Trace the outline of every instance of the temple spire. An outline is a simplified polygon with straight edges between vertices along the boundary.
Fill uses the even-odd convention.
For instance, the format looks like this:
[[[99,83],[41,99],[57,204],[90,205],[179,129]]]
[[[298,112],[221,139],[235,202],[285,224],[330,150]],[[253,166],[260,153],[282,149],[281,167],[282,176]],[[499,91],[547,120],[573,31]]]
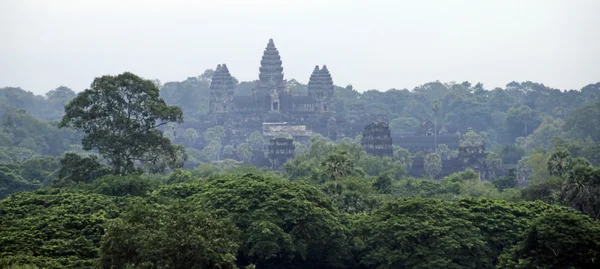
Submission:
[[[277,49],[272,39],[270,39],[265,49],[260,63],[259,74],[259,79],[257,87],[257,95],[267,95],[271,93],[275,89],[279,92],[285,90],[285,82],[283,79],[284,76],[281,58]]]
[[[234,92],[234,84],[233,79],[226,65],[227,64],[218,64],[213,74],[210,85],[210,113],[220,113],[227,112],[231,108],[230,104],[232,100]]]
[[[317,95],[320,87],[320,70],[318,65],[316,65],[311,75],[307,85],[308,93],[308,95],[312,97],[313,99]]]
[[[322,69],[320,71],[320,80],[321,86],[323,89],[323,94],[328,97],[332,98],[334,94],[334,86],[332,78],[330,73],[326,65],[323,65]]]

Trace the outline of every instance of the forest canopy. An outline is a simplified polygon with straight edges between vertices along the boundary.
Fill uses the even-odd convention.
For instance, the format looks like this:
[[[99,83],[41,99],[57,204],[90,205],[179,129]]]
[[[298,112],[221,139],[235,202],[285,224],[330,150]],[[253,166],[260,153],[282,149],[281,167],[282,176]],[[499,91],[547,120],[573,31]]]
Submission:
[[[580,90],[561,91],[534,82],[510,82],[505,89],[485,89],[482,84],[429,82],[411,90],[365,91],[361,93],[350,87],[335,86],[335,112],[347,118],[355,117],[354,105],[363,104],[367,113],[388,115],[391,132],[413,132],[427,121],[435,122],[436,133],[461,131],[460,146],[482,152],[457,151],[444,144],[435,145],[435,152],[414,151],[394,146],[391,157],[370,156],[361,143],[362,136],[334,140],[313,133],[309,146],[294,141],[295,155],[278,170],[270,169],[268,155],[263,154],[263,135],[259,132],[249,133],[243,143],[227,144],[228,130],[221,125],[202,129],[202,116],[208,113],[209,88],[213,70],[180,82],[159,83],[130,73],[96,78],[89,89],[79,93],[62,86],[41,97],[18,88],[0,88],[0,268],[593,268],[600,264],[600,124],[600,83],[589,85]],[[468,162],[467,169],[441,174],[452,160]],[[254,84],[235,80],[237,96],[246,95]],[[305,94],[307,86],[293,80],[293,94]],[[416,166],[422,166],[424,173],[418,177],[409,173]]]

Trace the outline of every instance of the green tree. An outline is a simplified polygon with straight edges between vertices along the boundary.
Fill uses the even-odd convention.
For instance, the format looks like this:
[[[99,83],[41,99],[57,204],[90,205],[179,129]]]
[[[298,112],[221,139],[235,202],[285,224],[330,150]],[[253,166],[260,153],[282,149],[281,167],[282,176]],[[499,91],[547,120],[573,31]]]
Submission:
[[[339,151],[337,152],[330,153],[327,157],[321,164],[324,170],[326,177],[331,180],[340,180],[354,172],[354,160],[350,157],[348,153],[344,151]]]
[[[424,164],[425,170],[426,173],[429,178],[434,178],[441,172],[442,166],[442,161],[440,155],[436,153],[429,153],[431,154],[427,154],[424,160]]]
[[[224,145],[222,152],[223,150],[223,158],[226,159],[233,159],[234,155],[234,149],[232,145],[226,145],[225,147]]]
[[[383,173],[378,176],[373,184],[373,186],[377,191],[378,193],[383,194],[390,194],[392,191],[392,186],[393,180],[390,174],[388,173]]]
[[[441,104],[439,100],[434,100],[432,103],[431,108],[434,115],[434,151],[437,151],[437,119],[441,106]]]
[[[114,200],[108,196],[70,189],[59,189],[47,188],[29,192],[23,192],[12,195],[10,199],[0,200],[0,242],[2,248],[2,256],[9,259],[14,259],[23,264],[34,264],[42,268],[54,269],[65,268],[94,268],[97,264],[99,256],[98,248],[106,226],[106,221],[116,217],[118,209]]]
[[[253,152],[251,147],[249,143],[241,143],[237,148],[237,153],[240,160],[241,161],[248,163],[252,159],[253,155]]]
[[[345,236],[340,217],[330,201],[315,187],[299,182],[291,182],[267,176],[249,174],[244,176],[232,175],[225,175],[209,178],[204,191],[188,198],[191,203],[221,212],[232,219],[241,232],[241,241],[238,253],[238,266],[255,264],[257,268],[329,268],[339,264],[344,256],[344,248]]]
[[[502,170],[503,166],[502,159],[499,154],[493,152],[486,155],[485,163],[486,167],[491,174],[490,177],[492,180],[496,178],[496,174]]]
[[[295,154],[298,155],[303,155],[307,153],[308,151],[308,147],[304,144],[294,141],[293,143],[295,147]]]
[[[403,165],[406,171],[409,171],[412,166],[413,162],[413,157],[412,155],[408,150],[403,148],[398,147],[394,149],[394,160],[398,162]]]
[[[451,159],[452,155],[452,151],[450,150],[446,144],[441,144],[437,146],[437,151],[436,151],[440,156],[443,159],[447,159],[445,160]]]
[[[250,146],[252,151],[262,151],[263,149],[263,138],[260,132],[254,132],[248,137],[247,142]]]
[[[572,158],[567,150],[561,149],[563,150],[556,150],[551,154],[547,164],[550,175],[558,176],[561,177],[571,168],[572,164]]]
[[[224,128],[221,126],[217,126],[209,128],[204,132],[204,140],[208,143],[215,141],[219,143],[223,143],[223,140],[225,136]]]
[[[584,138],[589,136],[596,142],[600,141],[600,97],[593,102],[587,104],[570,113],[565,122],[564,129],[572,134],[576,135],[577,137]]]
[[[600,169],[592,167],[588,164],[575,164],[571,170],[566,175],[566,182],[562,189],[563,193],[562,195],[567,203],[567,204],[594,219],[600,219]]]
[[[202,151],[205,156],[211,161],[214,161],[219,160],[220,153],[223,146],[221,144],[218,140],[212,140]]]
[[[183,122],[183,115],[180,108],[167,105],[163,99],[159,97],[159,91],[151,81],[143,79],[131,73],[127,72],[117,76],[105,76],[97,78],[93,81],[91,88],[79,93],[77,97],[69,102],[64,109],[66,113],[60,123],[59,127],[72,127],[85,133],[82,142],[85,150],[97,149],[108,161],[113,168],[113,173],[118,175],[130,173],[135,171],[135,161],[150,162],[164,155],[176,162],[176,149],[171,143],[157,128],[170,122]]]
[[[58,172],[58,177],[54,185],[59,186],[64,186],[79,182],[86,183],[92,183],[94,180],[110,173],[110,169],[99,162],[97,156],[93,155],[84,157],[74,153],[66,153],[60,160],[61,167]]]
[[[501,256],[500,262],[498,268],[518,269],[523,268],[596,268],[600,265],[600,261],[598,258],[600,255],[600,224],[583,215],[576,214],[569,212],[558,212],[551,213],[536,220],[532,227],[528,229],[525,239],[511,249],[511,251]]]
[[[497,187],[499,191],[503,191],[505,189],[512,188],[516,187],[517,183],[517,179],[515,169],[510,169],[507,175],[502,176],[494,179],[492,182],[493,185]]]
[[[190,147],[195,143],[198,138],[198,135],[196,130],[192,128],[187,128],[184,134],[184,138],[186,142],[188,147]]]
[[[361,250],[358,258],[361,264],[367,268],[489,268],[490,260],[487,254],[489,250],[479,229],[474,226],[471,222],[465,219],[469,214],[467,210],[455,206],[449,203],[436,200],[417,199],[413,198],[394,201],[386,204],[371,214],[358,221],[354,233],[354,240]]]
[[[513,141],[518,137],[526,137],[537,128],[541,121],[537,112],[527,106],[521,106],[519,107],[514,107],[509,109],[506,116],[505,123],[505,128],[507,136],[509,141]]]
[[[102,239],[100,264],[105,268],[154,268],[196,268],[200,269],[219,268],[235,268],[235,254],[238,247],[238,229],[229,221],[218,217],[214,214],[180,202],[172,205],[162,206],[144,203],[143,201],[135,201],[119,217],[108,224],[106,234]]]

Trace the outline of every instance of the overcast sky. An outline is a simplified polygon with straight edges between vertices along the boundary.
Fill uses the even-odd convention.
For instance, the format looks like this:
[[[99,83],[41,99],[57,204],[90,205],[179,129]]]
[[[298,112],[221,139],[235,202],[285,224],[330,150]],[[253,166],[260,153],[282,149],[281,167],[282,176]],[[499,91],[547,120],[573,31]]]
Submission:
[[[315,65],[327,64],[336,85],[353,84],[357,90],[401,88],[411,89],[430,81],[482,82],[486,88],[503,87],[511,81],[536,81],[558,89],[577,89],[600,80],[600,0],[535,1],[531,0],[472,1],[446,0],[431,1],[273,0],[152,1],[148,0],[0,0],[0,86],[17,86],[40,95],[63,84],[79,92],[87,87],[95,77],[129,71],[149,79],[158,78],[163,82],[183,80],[225,62],[234,76],[242,81],[257,79],[260,58],[269,38],[273,38],[283,60],[285,76],[306,83]]]

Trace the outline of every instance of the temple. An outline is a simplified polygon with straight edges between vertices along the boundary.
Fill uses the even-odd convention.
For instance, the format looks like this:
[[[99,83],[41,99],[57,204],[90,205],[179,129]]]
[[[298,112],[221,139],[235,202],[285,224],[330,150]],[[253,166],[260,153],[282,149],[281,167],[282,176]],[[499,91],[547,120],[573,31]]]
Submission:
[[[386,157],[393,158],[393,150],[392,139],[390,134],[390,130],[387,122],[378,122],[376,123],[372,123],[366,126],[365,127],[361,141],[361,145],[362,144],[367,154],[380,157]]]
[[[247,96],[234,96],[234,81],[226,65],[222,64],[217,66],[213,75],[210,87],[209,115],[203,119],[206,127],[219,125],[224,126],[227,131],[226,140],[231,144],[242,143],[253,131],[261,131],[264,123],[284,123],[297,126],[304,126],[309,130],[323,135],[335,140],[338,133],[337,122],[335,112],[335,101],[333,80],[327,66],[315,66],[308,83],[308,95],[296,95],[287,87],[281,57],[272,39],[270,39],[264,51],[260,62],[259,75],[251,95]]]

